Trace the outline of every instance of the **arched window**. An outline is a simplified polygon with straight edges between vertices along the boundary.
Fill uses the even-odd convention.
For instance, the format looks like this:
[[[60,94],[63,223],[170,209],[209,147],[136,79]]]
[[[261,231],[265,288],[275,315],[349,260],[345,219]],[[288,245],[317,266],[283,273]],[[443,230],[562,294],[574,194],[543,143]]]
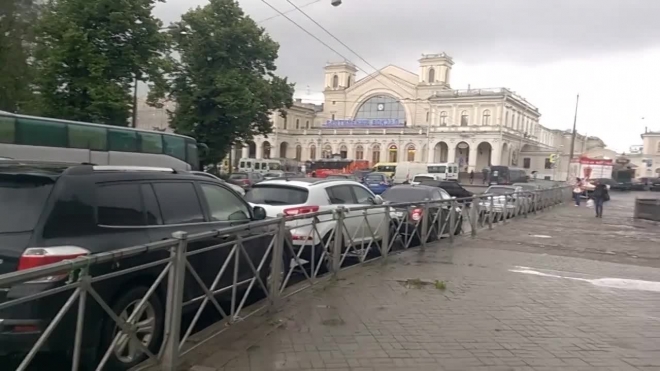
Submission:
[[[469,122],[469,116],[467,111],[462,111],[461,114],[461,126],[468,126]]]
[[[298,129],[300,128],[300,120],[298,119],[296,119],[296,123],[295,128]]]
[[[332,156],[332,149],[330,145],[328,144],[326,144],[323,148],[323,150],[322,157],[326,159],[331,158]]]
[[[376,165],[375,164],[380,162],[380,154],[381,150],[379,145],[377,145],[377,144],[372,147],[372,164]]]
[[[491,114],[490,110],[484,110],[482,117],[482,125],[486,126],[491,124],[490,123]]]
[[[333,78],[332,83],[332,87],[336,89],[337,88],[338,88],[339,83],[339,79],[337,75],[334,75]]]
[[[430,83],[434,83],[435,81],[435,70],[432,68],[431,67],[428,73],[428,82]]]
[[[389,119],[398,120],[400,124],[405,124],[406,119],[406,115],[404,107],[398,100],[390,96],[373,96],[362,103],[356,114],[355,119]]]
[[[310,160],[315,160],[316,154],[316,147],[315,145],[311,145],[310,148]]]
[[[398,162],[398,149],[396,145],[393,144],[388,147],[388,161],[391,162]]]
[[[340,148],[340,156],[342,159],[346,159],[347,158],[348,150],[346,145],[342,145]]]
[[[416,151],[415,146],[411,144],[411,145],[408,146],[406,152],[407,157],[407,161],[411,162],[415,161],[415,157]]]
[[[305,126],[306,129],[309,129],[310,127],[309,119],[308,121],[307,119]]]
[[[442,111],[440,114],[440,126],[447,126],[447,113],[446,111]]]
[[[297,161],[301,161],[302,155],[302,149],[301,145],[297,145],[296,147],[295,158]]]
[[[358,160],[362,160],[364,157],[364,150],[362,145],[357,145],[355,151],[355,159]]]

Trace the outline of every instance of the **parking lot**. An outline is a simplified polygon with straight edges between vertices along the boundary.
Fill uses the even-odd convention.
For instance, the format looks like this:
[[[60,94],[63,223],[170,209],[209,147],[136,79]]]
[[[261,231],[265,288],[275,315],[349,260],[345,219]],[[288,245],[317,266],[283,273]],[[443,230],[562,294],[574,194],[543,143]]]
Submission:
[[[631,220],[634,193],[613,193],[612,200],[606,204],[604,219],[596,219],[592,209],[567,205],[479,233],[476,238],[464,237],[451,246],[445,241],[392,256],[386,265],[375,262],[367,266],[342,272],[339,280],[312,288],[291,298],[273,315],[256,316],[236,325],[189,355],[182,368],[202,371],[223,370],[604,370],[651,370],[660,368],[660,317],[657,310],[660,304],[660,229],[655,224]]]

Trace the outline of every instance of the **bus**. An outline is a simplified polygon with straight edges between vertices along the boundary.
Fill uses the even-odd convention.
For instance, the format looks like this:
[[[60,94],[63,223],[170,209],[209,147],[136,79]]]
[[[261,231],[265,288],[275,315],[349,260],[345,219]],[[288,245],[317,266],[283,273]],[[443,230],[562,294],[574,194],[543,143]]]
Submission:
[[[517,168],[513,167],[503,166],[491,166],[489,174],[489,185],[511,185],[515,183],[525,183],[529,181],[529,177],[524,169]]]
[[[397,163],[393,162],[389,163],[380,162],[382,163],[378,163],[373,166],[373,171],[376,172],[384,173],[388,175],[391,179],[394,175],[396,170]]]
[[[284,173],[282,162],[278,159],[264,159],[244,158],[240,158],[237,168],[239,172],[258,172],[263,174],[268,173]]]
[[[122,127],[14,114],[0,110],[0,157],[6,157],[14,160],[35,161],[46,161],[70,163],[89,163],[99,165],[119,165],[165,167],[180,170],[199,170],[200,166],[198,143],[193,138],[176,134]]]
[[[430,163],[427,165],[428,173],[433,174],[442,174],[443,180],[448,180],[459,181],[459,168],[458,164],[454,163]]]
[[[354,171],[361,170],[367,170],[369,167],[369,162],[366,160],[343,159],[338,156],[331,157],[333,158],[320,159],[312,161],[307,161],[305,164],[307,174],[308,172],[312,177],[325,178],[330,175],[339,174],[353,174]]]

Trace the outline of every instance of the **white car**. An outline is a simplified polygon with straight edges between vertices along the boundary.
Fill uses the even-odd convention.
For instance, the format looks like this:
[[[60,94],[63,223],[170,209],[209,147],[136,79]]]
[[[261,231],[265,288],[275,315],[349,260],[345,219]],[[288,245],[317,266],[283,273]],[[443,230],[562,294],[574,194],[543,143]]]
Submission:
[[[343,242],[346,248],[351,240],[353,245],[367,245],[372,240],[381,240],[389,230],[388,226],[384,223],[385,218],[384,209],[376,208],[368,210],[366,218],[368,225],[364,222],[365,218],[363,210],[351,211],[352,208],[370,205],[382,204],[382,199],[358,182],[346,180],[330,180],[315,178],[303,178],[294,180],[280,179],[264,181],[254,185],[247,193],[245,198],[251,205],[264,207],[269,217],[276,217],[281,214],[290,216],[336,209],[342,205],[347,211],[344,221]],[[318,215],[316,226],[317,233],[313,231],[311,218],[292,221],[286,223],[291,232],[294,246],[319,245],[330,241],[330,236],[336,225],[333,215]]]
[[[224,183],[229,187],[240,195],[243,196],[245,195],[245,190],[241,187],[237,185],[227,182],[224,180],[212,174],[206,172],[198,171],[190,171],[190,173],[197,175],[206,177],[214,179]]]
[[[418,174],[413,177],[410,183],[410,184],[414,185],[418,185],[421,184],[421,181],[426,180],[431,180],[442,181],[446,180],[444,174],[436,174],[427,173],[423,174]]]
[[[506,194],[510,194],[516,192],[523,192],[523,188],[519,186],[491,186],[483,193],[486,195],[493,195],[493,212],[503,212],[505,208],[512,212],[515,209],[516,205],[512,202],[512,198],[507,198]],[[480,202],[480,206],[486,210],[490,212],[491,201],[490,203],[490,198],[485,198]]]

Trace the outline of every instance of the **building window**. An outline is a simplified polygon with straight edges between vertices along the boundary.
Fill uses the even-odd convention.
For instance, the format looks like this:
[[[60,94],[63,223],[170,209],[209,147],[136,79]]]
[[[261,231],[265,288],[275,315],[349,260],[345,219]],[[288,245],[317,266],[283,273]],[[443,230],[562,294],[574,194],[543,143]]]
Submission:
[[[330,145],[328,144],[324,146],[322,156],[323,158],[327,159],[332,157],[332,149]]]
[[[297,161],[301,161],[302,155],[302,147],[299,145],[297,145],[296,148],[296,153],[295,158]]]
[[[435,71],[432,67],[429,71],[428,76],[428,82],[430,83],[434,83],[435,81]]]
[[[363,147],[362,145],[358,145],[357,147],[356,145],[355,155],[355,159],[357,160],[361,160],[364,158]]]
[[[516,122],[515,117],[515,113],[512,113],[511,122],[511,127],[512,129],[516,129],[515,122]]]
[[[467,111],[462,111],[461,114],[461,126],[468,126],[469,122],[469,116]]]
[[[393,144],[389,146],[388,151],[388,161],[391,162],[397,162],[398,156],[398,149],[396,145]]]
[[[287,129],[287,118],[285,117],[283,117],[283,129]]]
[[[426,122],[428,123],[430,119],[430,112],[427,111],[426,114]]]
[[[306,121],[305,128],[307,129],[311,128],[310,127],[309,121]]]
[[[372,162],[374,165],[380,162],[380,151],[381,153],[380,146],[378,145],[374,145],[372,148]]]
[[[505,117],[504,126],[508,126],[509,122],[509,112],[507,111],[505,115]]]
[[[348,150],[346,146],[344,145],[343,144],[340,148],[340,156],[342,159],[346,159],[347,158]]]
[[[390,96],[373,96],[365,101],[360,107],[357,112],[355,119],[390,119],[397,120],[404,125],[406,120],[406,115],[404,107],[398,100]]]
[[[316,154],[316,149],[315,145],[311,145],[310,148],[310,160],[315,160]]]
[[[660,142],[657,144],[657,148],[656,152],[660,153]]]
[[[407,161],[411,162],[415,161],[415,156],[416,150],[414,145],[409,145],[407,148],[406,153],[407,157]]]
[[[332,101],[332,105],[336,105],[336,101]]]
[[[523,168],[528,169],[532,168],[531,167],[531,158],[523,158]]]
[[[296,119],[296,123],[295,128],[298,129],[300,128],[300,123],[299,119]]]
[[[544,167],[546,169],[552,169],[553,165],[552,167],[553,164],[552,164],[550,159],[546,157]]]
[[[334,75],[333,78],[332,82],[332,86],[334,89],[338,88],[339,79],[337,75]]]
[[[351,78],[349,75],[347,78],[347,88],[351,86]]]
[[[331,120],[333,120],[334,122],[335,118],[335,114],[332,114],[331,116]]]
[[[490,125],[491,112],[489,110],[485,110],[483,113],[482,120],[482,125],[486,126],[489,125]]]
[[[440,126],[447,126],[447,113],[446,111],[442,111],[440,114]]]

